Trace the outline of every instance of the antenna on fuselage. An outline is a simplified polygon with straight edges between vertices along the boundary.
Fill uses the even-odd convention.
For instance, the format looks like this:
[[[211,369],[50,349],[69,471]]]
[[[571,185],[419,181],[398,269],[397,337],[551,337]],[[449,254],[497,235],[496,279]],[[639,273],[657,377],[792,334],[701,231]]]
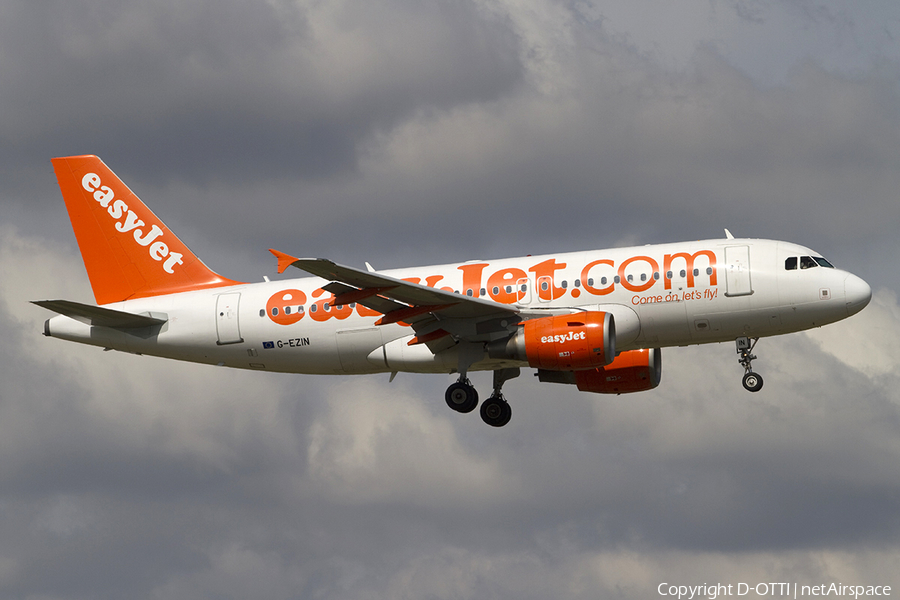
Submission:
[[[726,235],[726,239],[735,239],[732,233],[726,228],[724,230]]]

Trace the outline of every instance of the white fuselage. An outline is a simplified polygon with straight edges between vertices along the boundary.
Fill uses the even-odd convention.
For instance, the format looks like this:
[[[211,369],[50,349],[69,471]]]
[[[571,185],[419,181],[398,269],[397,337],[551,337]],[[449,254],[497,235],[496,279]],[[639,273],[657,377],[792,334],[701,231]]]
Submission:
[[[610,311],[616,319],[616,351],[730,341],[740,337],[762,337],[794,332],[838,321],[864,308],[871,293],[864,281],[846,271],[820,266],[786,268],[788,259],[817,256],[812,250],[794,244],[768,240],[724,239],[483,261],[384,271],[385,275],[519,307],[530,313],[558,314],[569,309]],[[239,285],[128,300],[104,306],[119,311],[160,317],[166,321],[162,326],[138,331],[91,326],[63,315],[47,321],[46,335],[128,352],[231,367],[291,373],[347,374],[401,371],[452,373],[459,365],[455,347],[433,354],[425,344],[407,345],[415,333],[403,324],[374,325],[381,315],[359,305],[330,306],[332,294],[320,289],[329,282],[315,277]],[[486,353],[470,370],[528,366],[523,362],[489,359]]]

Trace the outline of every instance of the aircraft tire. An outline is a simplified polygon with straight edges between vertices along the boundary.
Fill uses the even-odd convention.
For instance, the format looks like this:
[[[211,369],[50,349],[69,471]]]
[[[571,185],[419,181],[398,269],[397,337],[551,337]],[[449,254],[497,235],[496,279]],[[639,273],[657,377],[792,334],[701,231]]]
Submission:
[[[464,382],[456,382],[448,387],[445,394],[445,399],[448,406],[455,411],[462,413],[468,413],[474,410],[478,404],[478,395],[476,389],[468,383]]]
[[[745,389],[751,392],[758,392],[763,386],[763,378],[758,374],[753,372],[749,372],[744,375],[742,382]]]
[[[492,396],[482,403],[480,413],[483,421],[487,424],[494,427],[503,427],[511,420],[511,407],[502,397]]]

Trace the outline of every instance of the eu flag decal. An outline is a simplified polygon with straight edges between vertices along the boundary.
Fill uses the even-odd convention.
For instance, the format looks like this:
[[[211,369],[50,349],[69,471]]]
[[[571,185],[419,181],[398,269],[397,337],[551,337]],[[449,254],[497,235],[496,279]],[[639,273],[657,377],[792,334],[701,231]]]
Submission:
[[[276,346],[275,345],[273,341],[267,341],[263,342],[263,348],[266,349],[272,349]]]

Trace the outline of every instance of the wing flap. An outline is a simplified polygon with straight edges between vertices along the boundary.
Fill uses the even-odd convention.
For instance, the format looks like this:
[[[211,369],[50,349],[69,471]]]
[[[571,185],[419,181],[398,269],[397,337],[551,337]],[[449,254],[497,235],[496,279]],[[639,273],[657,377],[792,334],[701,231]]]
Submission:
[[[368,293],[362,295],[355,302],[365,307],[376,311],[383,314],[408,307],[407,305],[395,301],[378,295],[372,295]],[[355,300],[344,300],[344,298],[350,297],[355,293],[364,291],[368,292],[375,288],[366,288],[360,289],[338,282],[333,282],[323,286],[323,289],[335,295],[334,305],[340,305],[347,303],[351,303]]]

